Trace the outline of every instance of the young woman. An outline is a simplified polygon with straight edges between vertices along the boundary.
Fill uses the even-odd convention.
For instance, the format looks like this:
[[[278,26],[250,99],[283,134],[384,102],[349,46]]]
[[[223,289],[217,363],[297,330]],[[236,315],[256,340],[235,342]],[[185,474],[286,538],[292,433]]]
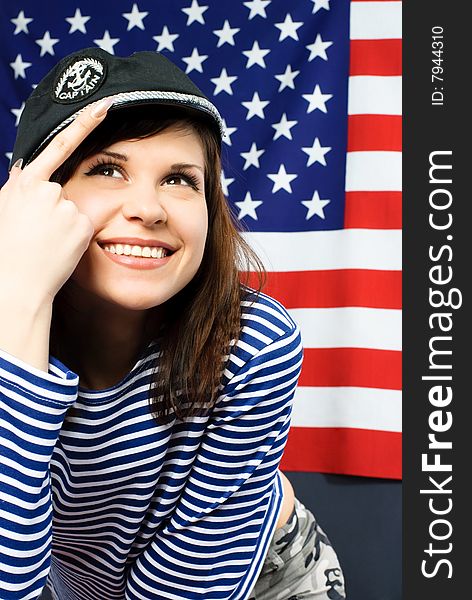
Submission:
[[[259,261],[238,232],[219,184],[222,120],[216,108],[179,68],[157,53],[139,52],[122,59],[92,47],[65,58],[42,80],[28,100],[21,119],[9,177],[0,194],[0,421],[2,472],[0,487],[0,597],[4,600],[38,598],[46,584],[54,600],[256,599],[344,599],[343,577],[335,552],[311,513],[294,496],[292,486],[278,468],[288,433],[292,401],[303,359],[299,328],[281,304],[241,280],[241,272],[263,271]]]

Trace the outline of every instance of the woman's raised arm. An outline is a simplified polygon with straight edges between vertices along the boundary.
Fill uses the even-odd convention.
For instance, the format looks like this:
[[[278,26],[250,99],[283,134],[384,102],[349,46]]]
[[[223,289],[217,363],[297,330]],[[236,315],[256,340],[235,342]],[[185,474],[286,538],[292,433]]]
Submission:
[[[89,108],[51,142],[37,158],[22,170],[17,166],[12,168],[9,179],[0,192],[0,527],[0,599],[5,600],[32,600],[38,597],[46,582],[51,563],[52,515],[50,460],[67,410],[77,399],[78,377],[53,357],[49,364],[49,340],[53,300],[57,292],[70,275],[88,246],[94,231],[89,218],[79,213],[74,203],[65,199],[59,185],[48,181],[53,172],[103,119],[106,113],[106,104],[104,112],[94,115]]]
[[[74,203],[65,199],[61,185],[49,181],[52,174],[72,153],[87,136],[105,117],[109,104],[106,99],[103,104],[88,107],[69,126],[56,136],[40,155],[22,170],[19,166],[14,166],[11,170],[9,179],[0,191],[0,348],[43,371],[48,370],[49,336],[52,313],[52,303],[56,294],[74,270],[89,244],[94,232],[90,219],[79,211]]]

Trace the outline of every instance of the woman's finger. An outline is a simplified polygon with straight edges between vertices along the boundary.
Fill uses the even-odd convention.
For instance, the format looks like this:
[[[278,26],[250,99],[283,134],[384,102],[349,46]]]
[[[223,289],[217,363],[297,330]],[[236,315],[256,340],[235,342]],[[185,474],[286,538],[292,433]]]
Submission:
[[[96,103],[93,103],[77,116],[74,121],[53,138],[52,140],[37,157],[28,165],[23,169],[23,173],[27,174],[29,179],[48,181],[54,172],[74,151],[80,144],[104,119],[108,110],[113,103],[112,98],[106,98]]]

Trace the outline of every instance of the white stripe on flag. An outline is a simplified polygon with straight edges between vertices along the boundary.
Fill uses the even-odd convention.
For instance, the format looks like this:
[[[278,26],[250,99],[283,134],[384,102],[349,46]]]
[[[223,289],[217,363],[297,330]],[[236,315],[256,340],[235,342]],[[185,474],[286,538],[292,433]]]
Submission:
[[[401,76],[350,76],[349,80],[348,103],[348,115],[363,114],[402,115],[402,80]]]
[[[402,188],[402,152],[380,151],[358,151],[356,152],[348,152],[346,159],[346,191],[400,191]]]
[[[292,417],[292,426],[307,427],[343,427],[400,432],[402,424],[401,419],[402,395],[401,391],[372,388],[346,387],[306,387],[298,386],[295,393]]]
[[[351,2],[350,29],[350,36],[351,40],[367,39],[397,39],[402,37],[402,3],[398,1],[390,2]]]
[[[342,307],[340,308],[308,308],[290,309],[289,312],[293,318],[300,326],[303,346],[310,348],[363,348],[400,351],[402,344],[402,314],[400,309],[383,309],[360,307]]]
[[[284,272],[348,269],[401,270],[402,232],[397,230],[347,229],[345,230],[301,232],[243,232],[243,237],[259,255],[268,270]]]

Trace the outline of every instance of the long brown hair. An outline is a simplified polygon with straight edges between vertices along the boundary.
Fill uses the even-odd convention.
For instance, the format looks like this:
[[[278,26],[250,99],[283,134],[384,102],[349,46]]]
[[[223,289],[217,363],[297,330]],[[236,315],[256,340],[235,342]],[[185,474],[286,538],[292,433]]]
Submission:
[[[102,124],[94,130],[71,156],[53,175],[51,179],[63,185],[69,180],[83,160],[118,141],[149,137],[171,126],[192,130],[200,137],[205,157],[205,185],[208,214],[208,232],[202,262],[193,279],[179,292],[164,303],[164,318],[154,326],[157,330],[149,332],[153,338],[159,339],[159,354],[153,372],[150,389],[150,402],[154,417],[160,423],[172,414],[181,419],[207,411],[216,401],[225,361],[233,345],[239,339],[241,324],[241,300],[250,297],[252,301],[265,285],[266,274],[263,264],[241,235],[241,227],[225,199],[221,185],[221,147],[218,134],[203,114],[173,106],[138,106],[111,112]],[[63,300],[60,291],[54,302],[51,332],[51,351],[59,352],[59,348],[67,348],[67,340],[61,338],[60,318],[58,308]],[[256,290],[249,288],[249,272],[256,273],[258,285]]]

